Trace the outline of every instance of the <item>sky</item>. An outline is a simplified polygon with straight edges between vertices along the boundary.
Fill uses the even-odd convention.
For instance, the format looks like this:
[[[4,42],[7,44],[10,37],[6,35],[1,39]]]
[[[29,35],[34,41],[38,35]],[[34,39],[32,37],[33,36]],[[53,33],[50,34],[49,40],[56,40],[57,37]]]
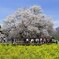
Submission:
[[[19,8],[27,8],[28,6],[28,8],[35,5],[41,6],[42,10],[43,8],[43,13],[47,15],[53,19],[54,26],[55,28],[59,26],[59,11],[58,13],[59,9],[59,0],[0,0],[0,23],[1,25],[3,21],[6,17],[7,16],[11,14]]]

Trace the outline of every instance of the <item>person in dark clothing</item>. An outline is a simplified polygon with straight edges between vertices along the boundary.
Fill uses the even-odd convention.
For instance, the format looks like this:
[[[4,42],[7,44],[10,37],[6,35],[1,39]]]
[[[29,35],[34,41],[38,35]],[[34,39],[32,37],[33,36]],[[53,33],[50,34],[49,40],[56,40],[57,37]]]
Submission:
[[[12,45],[14,43],[14,39],[12,37],[11,39],[12,41]]]
[[[26,43],[26,38],[24,38],[24,43]]]

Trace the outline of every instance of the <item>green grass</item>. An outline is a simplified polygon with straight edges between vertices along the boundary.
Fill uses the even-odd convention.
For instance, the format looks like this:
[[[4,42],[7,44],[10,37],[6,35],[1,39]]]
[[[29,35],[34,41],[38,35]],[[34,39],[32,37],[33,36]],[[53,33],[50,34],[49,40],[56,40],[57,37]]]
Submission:
[[[45,44],[40,46],[24,46],[16,45],[14,46],[10,44],[11,45],[8,45],[0,44],[0,59],[59,59],[59,44],[48,44],[50,45]]]

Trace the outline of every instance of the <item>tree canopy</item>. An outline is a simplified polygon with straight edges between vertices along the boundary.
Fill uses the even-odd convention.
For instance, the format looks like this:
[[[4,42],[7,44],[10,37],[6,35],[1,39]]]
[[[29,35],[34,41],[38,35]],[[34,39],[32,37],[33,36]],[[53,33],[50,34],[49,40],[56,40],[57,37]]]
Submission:
[[[9,38],[20,38],[33,37],[37,37],[37,35],[40,36],[41,35],[48,36],[53,35],[54,31],[52,19],[43,13],[41,7],[39,6],[33,6],[29,8],[22,8],[17,10],[11,15],[7,16],[5,20],[4,19],[3,29],[4,33],[8,35]]]

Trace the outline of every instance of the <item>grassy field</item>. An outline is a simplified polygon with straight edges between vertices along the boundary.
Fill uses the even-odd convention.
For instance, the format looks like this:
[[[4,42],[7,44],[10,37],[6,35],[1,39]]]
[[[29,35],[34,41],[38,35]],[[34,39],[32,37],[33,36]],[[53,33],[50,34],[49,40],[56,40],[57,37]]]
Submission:
[[[48,44],[50,45],[45,44],[40,46],[24,46],[16,45],[16,46],[9,44],[11,45],[8,45],[0,44],[0,59],[59,59],[59,44]]]

